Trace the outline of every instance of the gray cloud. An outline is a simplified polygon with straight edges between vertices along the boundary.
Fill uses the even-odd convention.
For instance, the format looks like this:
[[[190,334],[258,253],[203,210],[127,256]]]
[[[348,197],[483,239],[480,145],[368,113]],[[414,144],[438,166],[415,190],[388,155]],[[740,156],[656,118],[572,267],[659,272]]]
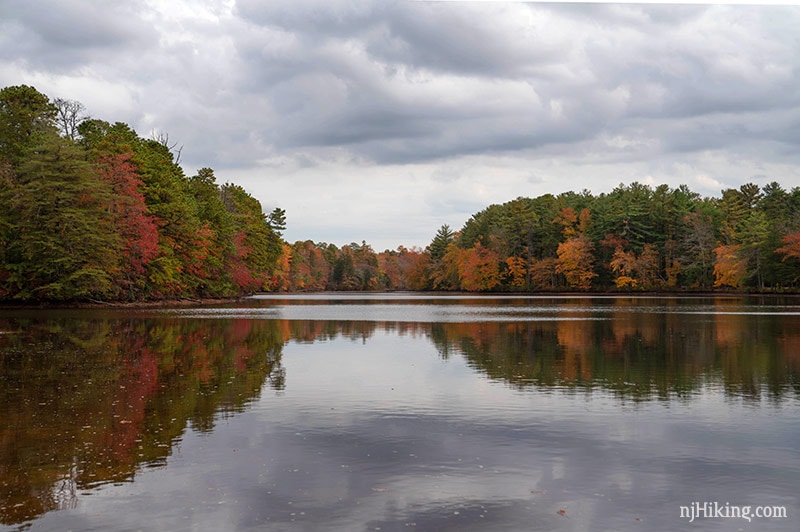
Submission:
[[[68,0],[56,2],[32,2],[20,0],[7,0],[0,5],[0,27],[5,36],[2,56],[9,60],[24,60],[34,69],[49,69],[64,71],[99,58],[109,60],[113,58],[113,53],[132,53],[150,46],[157,41],[157,35],[144,18],[146,6],[142,3],[88,2],[77,0]]]
[[[189,170],[212,165],[221,181],[246,179],[263,203],[295,204],[292,185],[315,182],[317,194],[340,196],[335,187],[352,187],[350,195],[385,202],[378,189],[392,187],[392,172],[411,164],[427,174],[413,184],[417,204],[435,207],[441,177],[480,160],[475,175],[501,168],[508,181],[490,193],[457,198],[458,204],[505,201],[518,195],[560,191],[581,179],[565,180],[565,175],[578,168],[585,175],[609,175],[709,183],[738,180],[739,171],[764,175],[757,167],[795,169],[800,118],[800,51],[796,35],[800,14],[797,7],[541,4],[430,2],[277,1],[112,3],[75,0],[27,2],[10,0],[0,5],[0,84],[32,84],[49,95],[81,100],[95,117],[127,122],[143,135],[157,129],[184,145],[183,160]],[[312,216],[319,208],[309,207],[296,215],[304,227],[326,223],[329,234],[337,228]],[[794,186],[795,171],[767,177]],[[596,178],[588,184],[609,189],[620,182],[616,176],[611,183]],[[430,212],[423,219],[452,218],[457,212]],[[664,168],[684,169],[671,177],[659,172]],[[339,230],[349,232],[357,222],[351,220]],[[341,240],[360,240],[363,234],[349,234]],[[327,182],[325,174],[350,177]]]
[[[775,36],[762,9],[646,6],[568,6],[490,5],[406,2],[372,5],[341,3],[272,4],[240,3],[237,13],[248,18],[255,38],[240,43],[241,57],[264,82],[278,81],[274,87],[265,84],[264,96],[273,103],[280,128],[265,130],[265,138],[283,147],[344,146],[377,162],[396,163],[455,157],[459,155],[523,150],[554,143],[579,142],[605,131],[623,133],[629,120],[651,120],[646,126],[654,133],[666,119],[765,111],[797,105],[796,51]],[[676,146],[676,150],[717,148],[720,141],[705,134],[707,126],[692,128],[693,141]],[[280,42],[287,53],[270,61],[267,42]],[[746,134],[749,126],[741,126],[734,134]],[[786,9],[789,17],[797,17],[796,10]],[[530,89],[524,95],[518,84]]]

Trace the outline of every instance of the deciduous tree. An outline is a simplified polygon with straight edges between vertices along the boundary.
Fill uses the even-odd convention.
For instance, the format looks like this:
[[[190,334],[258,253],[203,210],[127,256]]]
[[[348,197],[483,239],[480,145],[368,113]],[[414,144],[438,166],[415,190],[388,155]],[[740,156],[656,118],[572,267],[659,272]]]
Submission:
[[[581,290],[590,290],[593,279],[598,276],[593,270],[594,262],[592,241],[585,235],[578,235],[567,240],[559,245],[557,251],[558,258],[556,266],[556,271],[564,276],[569,287]]]
[[[146,267],[158,254],[158,233],[155,219],[150,214],[140,189],[142,184],[131,161],[132,153],[116,155],[101,155],[95,163],[96,171],[101,180],[110,185],[109,207],[113,217],[113,228],[119,239],[120,246],[119,255],[120,262],[118,283],[126,298],[137,298],[146,292]]]
[[[734,288],[738,288],[742,287],[747,276],[747,259],[740,256],[741,245],[736,244],[722,245],[715,247],[714,252],[716,259],[714,266],[714,274],[715,278],[714,287],[728,286]]]
[[[477,242],[474,247],[460,252],[458,260],[458,269],[461,288],[468,291],[488,291],[497,287],[500,282],[499,257],[497,253]]]

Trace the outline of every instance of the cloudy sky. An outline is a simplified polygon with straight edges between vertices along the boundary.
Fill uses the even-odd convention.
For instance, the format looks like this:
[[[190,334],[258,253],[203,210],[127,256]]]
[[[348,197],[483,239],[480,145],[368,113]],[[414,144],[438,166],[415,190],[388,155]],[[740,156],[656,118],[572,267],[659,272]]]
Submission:
[[[307,0],[129,0],[3,0],[0,4],[0,86],[29,84],[51,97],[79,100],[93,117],[129,123],[142,136],[161,131],[183,146],[181,163],[189,176],[203,166],[214,168],[219,182],[237,182],[259,199],[267,211],[279,205],[287,211],[286,239],[345,243],[366,240],[378,251],[403,245],[425,247],[443,223],[458,229],[475,211],[519,197],[586,189],[595,193],[608,192],[620,183],[683,184],[704,195],[718,195],[722,188],[777,181],[789,188],[800,185],[800,8],[796,6],[612,4]]]

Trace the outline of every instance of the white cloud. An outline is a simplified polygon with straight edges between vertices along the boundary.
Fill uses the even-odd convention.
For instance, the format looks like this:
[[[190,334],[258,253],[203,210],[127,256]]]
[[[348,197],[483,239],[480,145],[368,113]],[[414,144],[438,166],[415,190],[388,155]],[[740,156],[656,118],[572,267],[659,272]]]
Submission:
[[[184,146],[182,159],[190,175],[200,166],[213,166],[220,181],[240,182],[270,208],[279,205],[288,211],[287,237],[344,243],[366,239],[377,248],[427,244],[442,222],[457,228],[476,210],[520,196],[588,189],[598,193],[632,181],[675,186],[684,183],[705,195],[752,180],[779,181],[787,188],[800,185],[796,140],[800,134],[800,50],[794,45],[800,10],[792,7],[532,4],[440,2],[228,2],[151,1],[123,6],[77,0],[32,6],[15,0],[0,6],[0,85],[31,84],[48,95],[81,100],[93,117],[126,122],[143,134],[157,129]],[[67,29],[59,20],[77,20],[89,10],[94,17]]]

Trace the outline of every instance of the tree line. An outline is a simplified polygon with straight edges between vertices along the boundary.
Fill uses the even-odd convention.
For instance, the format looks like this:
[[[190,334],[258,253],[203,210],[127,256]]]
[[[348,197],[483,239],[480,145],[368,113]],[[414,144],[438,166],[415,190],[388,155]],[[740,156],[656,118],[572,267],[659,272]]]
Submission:
[[[522,197],[476,212],[457,232],[443,224],[425,250],[404,248],[376,253],[365,243],[341,247],[307,241],[284,246],[277,288],[285,290],[353,290],[378,289],[469,291],[709,291],[714,290],[797,291],[800,279],[800,186],[787,191],[775,181],[763,187],[750,183],[722,191],[721,197],[702,197],[684,185],[674,188],[664,185],[653,187],[636,182],[596,195],[588,191],[541,195],[535,198]]]
[[[478,211],[457,231],[443,224],[424,249],[402,247],[377,253],[367,242],[344,245],[300,241],[290,244],[281,237],[286,225],[285,212],[279,208],[265,214],[260,203],[238,184],[217,185],[213,170],[205,167],[189,178],[180,167],[180,151],[163,133],[144,139],[126,124],[84,117],[81,103],[50,98],[23,84],[0,89],[0,299],[133,301],[151,299],[229,297],[261,291],[386,290],[474,291],[478,292],[579,291],[707,291],[717,289],[760,291],[796,291],[800,286],[800,186],[787,190],[775,181],[763,187],[750,183],[721,191],[720,197],[703,197],[684,185],[674,188],[631,183],[597,195],[587,191],[519,198]]]
[[[77,102],[49,98],[32,87],[23,85],[0,89],[0,298],[27,301],[115,300],[120,301],[152,299],[230,297],[268,288],[282,248],[281,231],[285,229],[285,214],[280,208],[266,215],[258,201],[236,184],[217,185],[213,170],[206,167],[187,177],[178,163],[179,153],[164,134],[144,139],[125,123],[112,123],[82,116],[83,106]]]

